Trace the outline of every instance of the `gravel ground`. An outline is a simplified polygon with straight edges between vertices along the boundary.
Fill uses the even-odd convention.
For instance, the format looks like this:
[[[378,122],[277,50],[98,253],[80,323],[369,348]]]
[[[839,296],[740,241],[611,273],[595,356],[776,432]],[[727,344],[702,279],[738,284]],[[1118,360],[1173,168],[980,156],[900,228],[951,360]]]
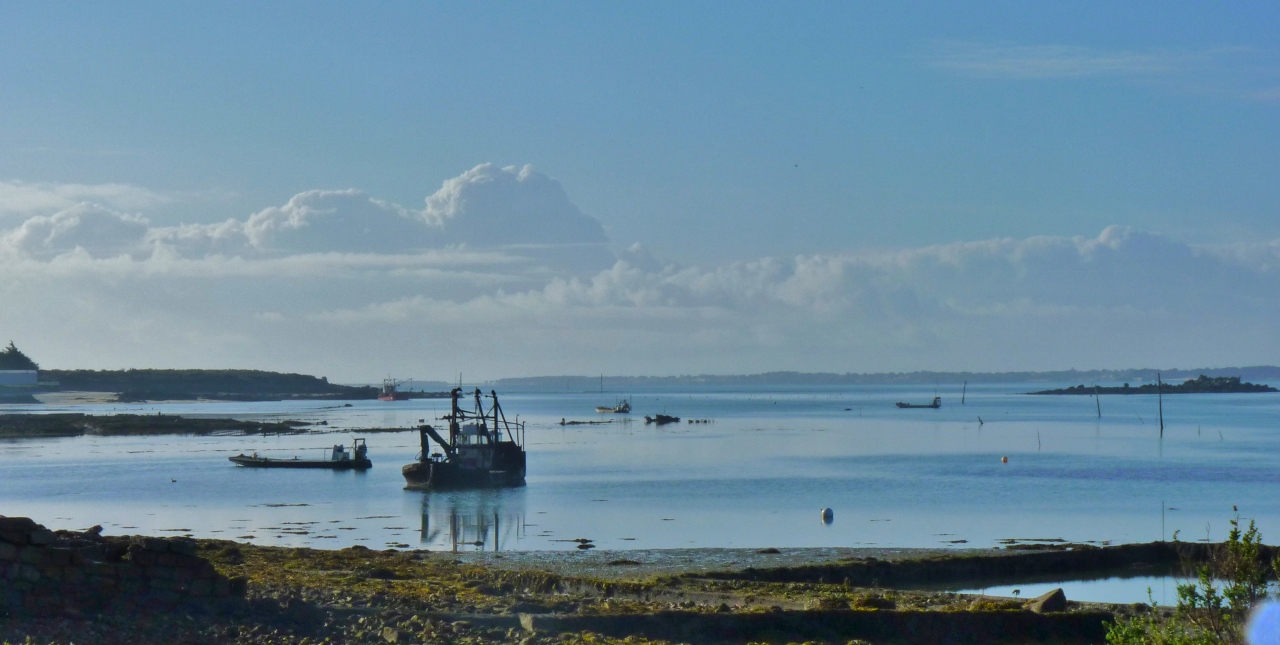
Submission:
[[[1006,555],[1010,552],[997,549],[816,548],[766,549],[717,548],[675,549],[551,551],[475,552],[453,554],[461,562],[512,571],[546,571],[560,575],[608,580],[641,580],[661,576],[718,571],[734,571],[750,568],[771,568],[821,564],[846,560],[872,557],[883,560],[904,560],[943,556],[986,554]]]

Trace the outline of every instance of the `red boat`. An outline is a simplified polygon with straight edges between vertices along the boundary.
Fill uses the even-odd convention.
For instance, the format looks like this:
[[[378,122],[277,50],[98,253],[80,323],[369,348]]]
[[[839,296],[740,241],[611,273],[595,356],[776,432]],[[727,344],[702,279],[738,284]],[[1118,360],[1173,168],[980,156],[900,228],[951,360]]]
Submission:
[[[398,391],[397,386],[407,381],[396,381],[395,379],[387,378],[383,382],[378,398],[379,401],[400,401],[409,399],[408,393]]]

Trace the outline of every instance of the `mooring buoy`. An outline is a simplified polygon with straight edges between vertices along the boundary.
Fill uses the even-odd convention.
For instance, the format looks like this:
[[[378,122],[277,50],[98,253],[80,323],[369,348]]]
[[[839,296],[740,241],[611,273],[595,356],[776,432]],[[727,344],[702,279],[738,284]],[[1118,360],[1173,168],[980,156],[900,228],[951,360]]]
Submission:
[[[828,507],[821,510],[821,519],[824,524],[830,524],[833,522],[834,514],[832,509]]]

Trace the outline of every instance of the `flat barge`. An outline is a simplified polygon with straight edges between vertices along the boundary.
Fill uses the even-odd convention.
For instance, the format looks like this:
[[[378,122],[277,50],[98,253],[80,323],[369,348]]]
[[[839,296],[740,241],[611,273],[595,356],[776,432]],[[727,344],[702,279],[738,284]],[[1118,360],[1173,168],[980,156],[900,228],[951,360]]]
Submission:
[[[293,468],[343,470],[362,470],[370,468],[372,464],[367,454],[367,446],[364,438],[355,438],[350,452],[339,443],[329,450],[329,457],[324,459],[303,459],[296,457],[289,459],[261,457],[255,452],[251,455],[240,454],[227,458],[238,465],[255,468]]]

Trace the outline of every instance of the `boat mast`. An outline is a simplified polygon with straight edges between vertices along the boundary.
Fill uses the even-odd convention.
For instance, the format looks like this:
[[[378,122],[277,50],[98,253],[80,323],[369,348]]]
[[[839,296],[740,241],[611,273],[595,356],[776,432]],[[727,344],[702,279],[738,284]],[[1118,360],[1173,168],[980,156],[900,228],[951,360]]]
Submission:
[[[457,435],[460,429],[459,424],[459,420],[461,412],[459,408],[458,401],[461,394],[461,387],[456,387],[451,392],[452,405],[449,417],[449,446],[456,448]]]
[[[1163,436],[1164,425],[1163,420],[1162,395],[1162,383],[1159,371],[1157,374],[1158,396],[1160,435],[1161,439]]]
[[[487,443],[496,443],[495,439],[491,436],[487,424],[487,415],[484,409],[481,398],[482,394],[478,387],[474,391],[474,396],[476,404],[476,414],[480,421],[479,430],[486,438]],[[495,433],[497,429],[496,414],[494,415],[495,423]]]
[[[505,418],[505,414],[501,408],[495,390],[491,390],[490,394],[494,402],[495,420],[495,429],[500,440],[501,433],[501,429],[499,428],[497,419],[501,416],[502,423],[502,427],[506,429],[506,433],[511,441],[515,443],[515,438],[511,432],[510,425]],[[517,429],[519,423],[517,417]]]

